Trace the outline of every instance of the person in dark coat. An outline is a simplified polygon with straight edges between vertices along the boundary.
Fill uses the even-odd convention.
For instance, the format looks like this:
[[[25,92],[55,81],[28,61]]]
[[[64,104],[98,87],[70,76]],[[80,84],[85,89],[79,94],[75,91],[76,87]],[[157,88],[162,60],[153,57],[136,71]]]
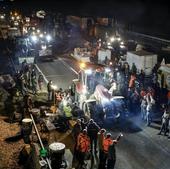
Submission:
[[[53,92],[52,87],[52,80],[50,80],[47,85],[48,97],[48,101],[52,101],[52,90]]]
[[[87,131],[88,135],[90,138],[91,152],[93,152],[93,145],[94,147],[94,151],[96,155],[97,151],[97,143],[98,133],[100,128],[99,127],[94,121],[93,119],[90,119],[89,123],[87,127]]]
[[[108,150],[107,159],[107,169],[114,169],[116,161],[116,151],[115,146],[119,141],[122,136],[123,136],[121,132],[120,134],[114,141],[113,139],[113,143],[109,146]]]
[[[85,129],[86,129],[87,125],[87,124],[84,119],[85,118],[81,118],[81,124],[82,130]]]
[[[72,132],[75,144],[74,149],[74,153],[73,160],[74,162],[76,158],[77,160],[77,157],[78,153],[76,147],[77,147],[77,143],[78,135],[81,133],[82,129],[81,125],[81,121],[82,120],[78,119],[76,124],[74,126]]]

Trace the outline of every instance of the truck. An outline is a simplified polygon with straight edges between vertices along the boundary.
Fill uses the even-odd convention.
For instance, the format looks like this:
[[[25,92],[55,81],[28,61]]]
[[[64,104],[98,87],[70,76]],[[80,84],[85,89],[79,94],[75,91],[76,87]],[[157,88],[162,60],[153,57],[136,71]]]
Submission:
[[[111,50],[107,49],[102,49],[98,50],[98,63],[101,64],[105,64],[106,57],[108,59],[106,60],[111,60]]]
[[[73,57],[77,60],[81,62],[90,62],[91,52],[90,50],[89,52],[87,48],[75,48],[74,51]]]
[[[146,76],[150,76],[152,72],[153,67],[157,64],[157,54],[155,54],[142,50],[138,50],[140,51],[133,51],[127,52],[127,56],[126,60],[131,68],[134,62],[134,64],[135,64],[138,71],[139,73],[142,69],[144,71]]]
[[[88,99],[84,99],[84,101],[82,105],[82,108],[86,114],[97,121],[100,119],[102,112],[105,120],[110,120],[112,121],[117,120],[121,118],[125,118],[128,114],[128,112],[126,108],[126,104],[124,96],[112,96],[109,92],[109,90],[102,85],[98,84],[100,85],[97,85],[93,94],[89,96],[89,98]],[[94,109],[95,114],[93,115],[92,116],[90,110],[93,109]]]

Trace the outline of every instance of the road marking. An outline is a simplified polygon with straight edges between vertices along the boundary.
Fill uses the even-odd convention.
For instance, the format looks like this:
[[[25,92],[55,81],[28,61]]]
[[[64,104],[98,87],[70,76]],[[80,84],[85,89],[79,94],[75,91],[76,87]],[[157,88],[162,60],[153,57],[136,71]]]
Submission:
[[[46,83],[48,83],[49,82],[46,77],[40,69],[36,63],[35,65],[37,69],[42,75]]]
[[[42,75],[43,76],[46,83],[48,83],[48,81],[47,77],[51,77],[60,76],[65,76],[63,75],[53,75],[45,76],[44,74],[40,69],[36,63],[35,65],[37,69]],[[70,66],[64,61],[60,58],[57,60],[60,60],[64,65],[65,66],[75,73],[77,76],[78,74],[78,73],[75,69]]]
[[[64,59],[59,58],[59,59],[63,64],[77,75],[78,75],[78,72],[70,66],[64,61],[62,60]]]

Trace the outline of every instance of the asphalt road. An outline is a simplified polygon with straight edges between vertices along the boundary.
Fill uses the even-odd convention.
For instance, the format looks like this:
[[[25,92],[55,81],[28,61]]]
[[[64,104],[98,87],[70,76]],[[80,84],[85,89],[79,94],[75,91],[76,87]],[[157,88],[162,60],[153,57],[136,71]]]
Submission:
[[[51,80],[52,80],[54,85],[57,85],[58,88],[67,89],[68,89],[72,82],[72,80],[77,78],[77,74],[76,73],[72,68],[68,66],[68,64],[61,59],[57,59],[51,62],[42,62],[37,64],[37,65],[40,69],[47,79],[48,81]]]
[[[169,169],[170,167],[170,140],[167,139],[167,137],[157,135],[160,124],[159,126],[157,123],[153,123],[151,127],[146,127],[145,123],[141,122],[140,118],[136,117],[137,118],[133,118],[125,124],[123,128],[120,129],[124,132],[124,136],[120,142],[116,147],[117,151],[117,158],[116,169]]]

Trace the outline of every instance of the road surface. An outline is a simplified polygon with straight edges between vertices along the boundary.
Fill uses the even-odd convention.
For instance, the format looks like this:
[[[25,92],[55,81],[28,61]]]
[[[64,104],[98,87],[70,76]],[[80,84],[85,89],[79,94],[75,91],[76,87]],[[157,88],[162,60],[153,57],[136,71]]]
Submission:
[[[37,65],[42,72],[44,74],[48,81],[51,80],[53,81],[53,85],[57,85],[58,88],[67,89],[68,89],[72,82],[72,80],[77,78],[78,77],[75,71],[65,62],[61,59],[57,59],[52,62],[42,62],[37,64]]]

